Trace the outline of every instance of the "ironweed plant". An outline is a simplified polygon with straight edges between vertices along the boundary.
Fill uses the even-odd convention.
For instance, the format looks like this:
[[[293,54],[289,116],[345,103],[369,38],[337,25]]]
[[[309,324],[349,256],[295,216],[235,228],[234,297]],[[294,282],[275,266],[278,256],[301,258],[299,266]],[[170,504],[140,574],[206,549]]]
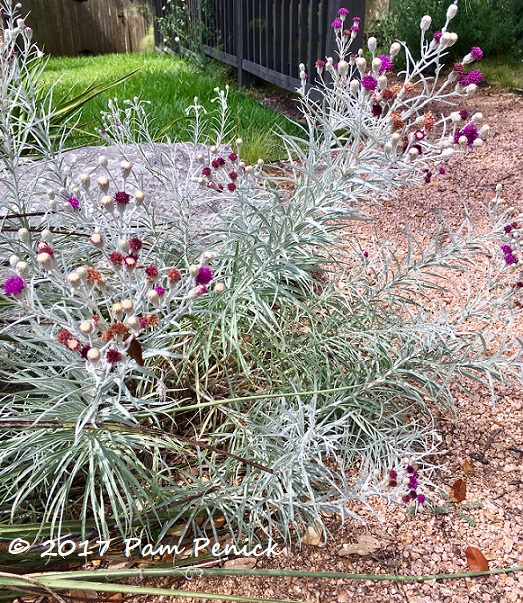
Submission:
[[[490,221],[490,232],[480,233],[468,216],[456,232],[441,221],[430,243],[423,246],[409,230],[407,255],[401,260],[391,242],[377,240],[371,252],[352,234],[341,248],[343,226],[365,218],[362,208],[369,197],[392,194],[396,186],[415,176],[426,179],[433,163],[454,150],[477,146],[485,133],[462,111],[436,117],[430,101],[450,102],[473,92],[477,76],[457,68],[442,84],[422,74],[427,63],[438,68],[455,35],[446,31],[456,8],[451,5],[439,40],[424,41],[421,61],[409,60],[404,83],[396,87],[385,74],[399,47],[394,45],[389,56],[375,56],[375,42],[370,41],[373,62],[369,71],[361,54],[347,55],[352,32],[345,29],[346,9],[334,20],[340,61],[318,62],[321,102],[311,94],[302,68],[301,104],[308,125],[302,139],[283,136],[290,158],[282,172],[242,161],[242,140],[229,147],[227,91],[218,91],[213,112],[197,101],[187,110],[193,115],[193,154],[187,174],[176,173],[176,146],[159,162],[150,161],[146,105],[140,100],[112,102],[103,117],[105,139],[118,148],[124,159],[118,170],[96,179],[81,169],[66,172],[59,157],[50,156],[26,189],[9,187],[2,202],[1,250],[6,262],[2,275],[1,373],[11,387],[2,393],[0,457],[0,500],[5,522],[37,522],[42,534],[58,537],[66,532],[131,535],[137,523],[159,540],[175,527],[178,536],[222,536],[217,517],[237,543],[279,536],[288,541],[330,512],[352,519],[350,503],[378,495],[401,502],[404,496],[422,506],[431,484],[431,455],[437,448],[438,432],[431,414],[436,407],[452,413],[457,389],[466,392],[469,378],[494,387],[495,380],[520,379],[521,355],[509,332],[517,309],[512,272],[520,262],[519,232],[522,219],[503,207],[499,192],[485,209]],[[158,195],[143,191],[126,156],[130,143],[138,142],[143,164],[178,211],[161,211]],[[206,193],[216,218],[195,244],[186,233],[192,201]],[[12,145],[5,174],[18,174],[18,147]],[[2,64],[16,70],[29,58],[21,54]],[[408,490],[396,478],[407,457]],[[213,139],[203,138],[205,120],[214,124]],[[480,57],[474,48],[461,65]],[[424,17],[420,31],[423,41],[429,17]],[[28,121],[38,130],[45,118]],[[9,150],[10,130],[1,143]],[[7,91],[14,105],[18,93]],[[43,200],[41,187],[52,189]],[[452,311],[444,300],[453,295]],[[38,201],[39,212],[28,211]]]

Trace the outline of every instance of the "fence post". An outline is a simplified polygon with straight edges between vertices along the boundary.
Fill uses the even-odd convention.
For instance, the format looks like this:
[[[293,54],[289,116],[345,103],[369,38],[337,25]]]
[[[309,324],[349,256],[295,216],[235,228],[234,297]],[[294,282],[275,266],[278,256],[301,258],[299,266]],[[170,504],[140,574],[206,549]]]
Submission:
[[[245,0],[234,0],[235,27],[236,33],[236,51],[238,75],[238,85],[240,88],[245,87],[249,87],[252,83],[253,78],[249,73],[243,70],[243,61],[245,57],[245,48],[247,40],[246,39],[248,28],[246,21]]]

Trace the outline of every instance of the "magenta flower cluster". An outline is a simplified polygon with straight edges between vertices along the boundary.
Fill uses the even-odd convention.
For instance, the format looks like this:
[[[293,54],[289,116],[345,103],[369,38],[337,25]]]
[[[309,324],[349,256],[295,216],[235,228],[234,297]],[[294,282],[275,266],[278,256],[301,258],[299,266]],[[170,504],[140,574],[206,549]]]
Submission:
[[[474,59],[476,61],[480,61],[483,57],[483,52],[481,48],[474,45],[471,49],[470,53]]]
[[[5,294],[8,296],[16,296],[20,294],[25,288],[25,283],[20,276],[12,276],[6,280],[3,286]]]
[[[513,249],[508,245],[501,245],[500,247],[502,252],[504,253],[504,258],[507,265],[513,265],[518,263],[518,260],[514,255]]]
[[[209,284],[213,278],[213,273],[211,269],[207,267],[200,267],[196,276],[195,281],[196,285],[204,285],[204,286]]]
[[[459,83],[463,85],[463,86],[467,86],[471,84],[479,85],[483,81],[483,77],[482,73],[478,70],[474,70],[462,75],[458,79]]]
[[[419,476],[415,469],[412,465],[406,466],[408,494],[402,495],[402,501],[407,504],[413,501],[417,501],[418,503],[422,504],[427,500],[424,494],[418,492],[419,486],[418,480]],[[389,487],[396,487],[398,484],[398,472],[392,468],[388,473],[388,483]]]
[[[343,26],[342,20],[340,18],[336,18],[332,23],[331,25],[333,29],[337,29],[341,30]]]
[[[454,133],[454,143],[457,144],[459,143],[459,138],[464,135],[467,139],[467,143],[469,146],[473,144],[475,140],[479,138],[479,135],[476,126],[473,124],[468,124],[460,131]]]
[[[363,88],[370,91],[374,91],[377,87],[378,83],[377,79],[372,76],[366,76],[361,79],[361,84]]]
[[[379,72],[380,73],[384,73],[388,71],[391,71],[393,67],[393,62],[391,58],[389,56],[385,55],[378,55],[378,57],[381,61],[381,66]]]

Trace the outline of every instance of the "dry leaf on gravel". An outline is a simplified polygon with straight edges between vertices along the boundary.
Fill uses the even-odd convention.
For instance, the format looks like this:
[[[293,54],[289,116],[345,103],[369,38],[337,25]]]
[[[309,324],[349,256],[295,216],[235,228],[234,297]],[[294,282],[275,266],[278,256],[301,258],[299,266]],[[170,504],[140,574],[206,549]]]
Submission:
[[[465,473],[469,475],[474,473],[474,465],[473,465],[467,460],[465,460],[463,465],[463,469]]]
[[[357,542],[352,544],[344,544],[342,548],[338,551],[338,555],[343,557],[355,554],[357,555],[364,556],[374,553],[381,548],[380,542],[372,536],[364,534],[357,537]]]
[[[305,533],[301,539],[301,543],[311,546],[319,546],[321,542],[321,529],[317,526],[308,526]]]
[[[449,496],[452,501],[456,503],[460,503],[466,499],[466,484],[463,480],[459,479],[454,482],[454,483],[449,493]]]
[[[489,569],[489,565],[487,560],[481,551],[475,547],[470,547],[470,546],[466,549],[466,553],[467,563],[469,568],[471,572],[480,571],[485,571]]]
[[[254,558],[243,557],[229,560],[224,563],[224,568],[245,569],[251,569],[255,567],[257,560]]]

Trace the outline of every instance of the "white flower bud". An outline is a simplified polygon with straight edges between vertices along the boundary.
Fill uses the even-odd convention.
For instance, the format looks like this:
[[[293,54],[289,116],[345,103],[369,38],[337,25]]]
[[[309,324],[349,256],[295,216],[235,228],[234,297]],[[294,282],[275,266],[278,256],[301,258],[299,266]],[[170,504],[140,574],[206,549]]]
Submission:
[[[461,116],[459,112],[452,112],[450,115],[450,117],[453,123],[458,124],[462,121],[462,120]]]
[[[359,80],[355,79],[354,79],[350,81],[350,85],[349,86],[350,92],[353,96],[357,96],[359,91],[360,85],[360,84]]]
[[[257,164],[260,168],[261,167],[264,165],[264,160],[260,158],[257,160]]]
[[[450,32],[450,41],[448,45],[448,46],[452,46],[453,45],[457,42],[458,38],[458,36],[456,33],[452,32],[451,34]]]
[[[473,62],[475,60],[471,53],[469,53],[462,59],[461,63],[464,64],[469,64]]]
[[[11,255],[9,261],[10,266],[11,266],[13,269],[16,265],[20,260],[20,258],[16,255]]]
[[[194,278],[198,275],[199,271],[199,267],[196,265],[191,265],[189,268],[189,274]]]
[[[395,56],[397,56],[401,49],[401,45],[397,42],[395,42],[391,45],[390,50],[390,56],[392,60]]]
[[[138,332],[141,328],[141,326],[139,318],[135,316],[131,316],[127,319],[127,323],[130,328]]]
[[[120,249],[126,253],[129,253],[130,250],[129,241],[125,239],[120,239],[118,242]]]
[[[127,313],[131,312],[134,308],[134,304],[132,300],[130,299],[126,299],[121,302],[121,306],[123,310]]]
[[[356,65],[359,71],[363,74],[366,70],[367,66],[367,62],[365,58],[363,57],[358,57],[356,60]]]
[[[112,197],[107,195],[106,194],[103,198],[102,196],[101,202],[102,206],[108,211],[113,211],[114,207],[114,201]]]
[[[92,348],[88,350],[87,354],[87,358],[90,362],[95,363],[97,363],[100,359],[100,353],[98,349],[96,348]]]
[[[302,63],[300,63],[299,66],[299,71],[301,72],[305,72],[305,65]]]
[[[52,210],[56,209],[57,205],[57,203],[55,199],[53,199],[49,201],[49,208]]]
[[[484,144],[482,139],[480,138],[478,138],[473,141],[473,146],[475,147],[479,147],[483,145]]]
[[[382,63],[381,59],[377,58],[377,57],[373,59],[372,64],[372,69],[374,73],[378,73],[381,68],[382,64]]]
[[[98,178],[98,184],[102,192],[106,193],[109,187],[109,181],[107,177],[103,177]]]
[[[473,94],[476,90],[477,88],[476,84],[469,84],[465,89],[466,94],[469,96]]]
[[[397,144],[402,138],[402,137],[399,133],[395,132],[391,137],[393,144]]]
[[[419,153],[418,149],[413,147],[409,151],[409,156],[413,159],[417,158],[419,154]]]
[[[458,144],[461,146],[463,146],[467,144],[468,142],[468,140],[466,136],[460,136],[458,140]]]
[[[90,186],[90,177],[88,174],[84,173],[82,173],[79,178],[82,185],[85,189],[88,189]]]
[[[214,154],[216,154],[218,150],[217,148],[218,147],[214,145],[210,147],[210,152]]]
[[[90,321],[85,321],[80,324],[79,328],[81,332],[85,334],[89,334],[94,330],[94,326],[92,322]]]
[[[108,160],[107,156],[103,155],[100,155],[98,159],[98,162],[100,166],[105,168],[108,164]]]
[[[123,309],[121,304],[117,302],[112,305],[112,310],[115,315],[120,315],[123,313]]]
[[[47,194],[49,199],[52,200],[55,198],[55,191],[52,189],[48,189]]]
[[[25,228],[20,228],[18,231],[18,235],[20,239],[26,243],[30,241],[31,236],[29,230]]]
[[[482,120],[483,118],[483,114],[480,112],[474,113],[470,121],[473,123],[476,123]]]
[[[458,11],[458,7],[456,3],[454,3],[448,7],[446,14],[447,21],[449,21],[455,17]]]
[[[21,261],[20,261],[16,263],[15,268],[16,272],[22,277],[26,277],[28,275],[29,269],[27,262]]]
[[[377,39],[374,37],[372,36],[368,38],[367,44],[368,48],[371,53],[373,53],[376,51],[377,45]]]
[[[141,191],[135,191],[134,195],[136,203],[136,204],[138,207],[142,205],[143,205],[144,197],[144,193]]]
[[[426,32],[430,27],[432,20],[431,16],[427,15],[426,15],[421,18],[420,24],[420,28],[422,32]]]
[[[77,268],[76,268],[75,272],[79,275],[82,280],[84,280],[88,275],[88,271],[86,267],[85,266],[81,266]]]
[[[385,144],[384,149],[387,154],[389,154],[392,152],[393,148],[393,146],[391,142],[389,141]]]
[[[160,303],[160,297],[158,293],[153,289],[152,289],[147,292],[147,296],[149,300],[152,304],[157,305]]]
[[[486,124],[482,126],[479,131],[479,136],[482,138],[486,138],[484,137],[488,136],[490,130],[490,126]]]
[[[378,78],[378,85],[380,90],[385,90],[383,89],[387,88],[388,82],[387,76],[383,75]]]
[[[348,74],[349,70],[349,63],[344,60],[340,60],[338,64],[338,71],[340,75],[345,76]]]
[[[50,230],[46,229],[45,229],[41,232],[41,236],[42,240],[48,243],[52,243],[53,241],[53,236]]]
[[[123,176],[126,177],[130,174],[132,167],[131,163],[130,163],[127,161],[122,161],[120,164]]]
[[[104,247],[103,246],[103,240],[100,234],[99,233],[95,233],[90,237],[90,241],[95,247],[100,248]]]
[[[220,294],[224,292],[226,287],[225,286],[223,283],[217,283],[214,288],[214,290],[215,292]]]
[[[451,44],[452,37],[450,33],[448,32],[444,32],[440,40],[440,45],[445,46],[450,46]]]
[[[205,266],[209,264],[212,260],[214,256],[213,252],[207,251],[203,252],[200,258],[200,262],[202,266]]]
[[[249,165],[245,167],[245,171],[247,174],[251,174],[253,171],[253,167]]]
[[[75,271],[70,273],[67,277],[68,280],[71,286],[76,289],[77,288],[81,285],[81,279],[77,272]]]
[[[189,291],[188,296],[191,300],[205,293],[206,289],[206,287],[202,285],[198,285]]]
[[[235,143],[238,148],[240,148],[243,144],[243,140],[241,138],[237,138]]]

